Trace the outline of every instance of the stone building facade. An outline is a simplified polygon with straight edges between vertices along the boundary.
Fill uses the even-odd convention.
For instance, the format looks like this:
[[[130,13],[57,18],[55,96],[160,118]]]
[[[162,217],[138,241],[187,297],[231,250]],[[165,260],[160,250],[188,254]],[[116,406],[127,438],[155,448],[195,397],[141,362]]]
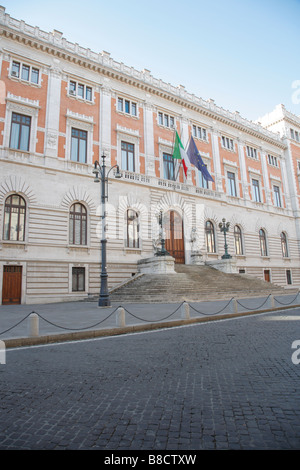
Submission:
[[[300,235],[299,214],[300,118],[289,113],[282,104],[256,124],[245,119],[238,113],[222,109],[212,100],[206,101],[190,93],[181,85],[177,87],[153,77],[148,69],[140,71],[115,61],[108,52],[97,53],[66,40],[60,31],[46,32],[13,18],[0,6],[0,283],[2,303],[33,303],[80,299],[99,292],[101,259],[100,185],[94,183],[93,169],[95,160],[101,162],[104,153],[107,170],[118,164],[122,172],[122,179],[115,178],[115,168],[109,172],[106,227],[109,286],[114,287],[137,273],[137,261],[152,256],[159,242],[158,213],[163,212],[167,247],[178,263],[207,263],[220,259],[224,252],[224,238],[218,227],[224,217],[229,223],[228,248],[238,271],[285,286],[300,287],[299,245]],[[191,134],[214,181],[208,183],[196,167],[188,163],[188,173],[172,158],[175,128],[186,146]]]

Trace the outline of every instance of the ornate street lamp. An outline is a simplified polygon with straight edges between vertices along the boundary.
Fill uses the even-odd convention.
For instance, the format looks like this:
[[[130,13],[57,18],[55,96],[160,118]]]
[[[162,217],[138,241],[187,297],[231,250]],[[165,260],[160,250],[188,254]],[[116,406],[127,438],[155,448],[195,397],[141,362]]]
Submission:
[[[119,166],[115,165],[109,169],[108,173],[106,175],[106,171],[105,160],[106,157],[103,153],[102,158],[102,166],[100,166],[99,162],[95,160],[94,165],[93,174],[95,175],[94,182],[98,183],[101,182],[101,202],[102,212],[101,216],[102,222],[102,228],[101,251],[101,264],[100,287],[100,291],[98,303],[98,306],[110,306],[111,304],[109,296],[107,279],[108,281],[106,254],[106,246],[107,242],[106,235],[106,201],[108,198],[108,176],[110,172],[113,168],[117,168],[115,175],[116,178],[121,178],[122,174],[120,173]]]
[[[155,256],[170,256],[170,253],[166,251],[165,246],[165,242],[163,226],[163,212],[161,209],[158,218],[158,220],[160,228],[161,242],[161,250],[158,250],[155,254]]]
[[[233,257],[227,253],[229,252],[227,251],[228,247],[226,238],[226,234],[229,230],[230,223],[228,221],[227,224],[225,218],[223,218],[221,223],[220,221],[219,225],[220,231],[224,233],[224,239],[225,243],[224,247],[225,249],[225,253],[222,257],[222,259],[229,259]]]

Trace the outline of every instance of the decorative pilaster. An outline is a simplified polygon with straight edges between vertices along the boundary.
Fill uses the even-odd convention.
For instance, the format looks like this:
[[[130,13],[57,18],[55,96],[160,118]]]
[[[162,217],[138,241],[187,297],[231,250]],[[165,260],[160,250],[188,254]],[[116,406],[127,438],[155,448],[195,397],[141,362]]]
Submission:
[[[99,114],[100,128],[99,133],[100,131],[100,152],[100,156],[104,153],[106,156],[106,163],[108,167],[111,166],[111,101],[112,97],[111,90],[109,84],[109,79],[106,79],[105,85],[101,88],[100,99],[100,110]]]
[[[146,174],[150,176],[155,176],[155,165],[154,142],[153,118],[153,107],[151,103],[146,102],[144,106],[144,142],[145,148],[146,170]]]
[[[222,181],[221,166],[219,149],[218,132],[212,129],[212,143],[213,157],[215,172],[215,179],[216,191],[223,193]]]
[[[48,83],[48,94],[46,114],[46,120],[47,126],[46,131],[44,152],[45,158],[49,157],[56,158],[58,153],[58,146],[59,124],[60,107],[61,85],[61,71],[58,67],[50,69]]]
[[[268,170],[267,165],[267,155],[265,151],[261,150],[261,162],[263,175],[264,183],[266,198],[266,204],[271,205],[272,205],[271,190],[270,186]]]
[[[241,177],[241,182],[242,186],[243,196],[245,200],[250,200],[249,189],[248,185],[246,167],[244,150],[244,146],[242,142],[238,139],[238,148],[239,162]]]

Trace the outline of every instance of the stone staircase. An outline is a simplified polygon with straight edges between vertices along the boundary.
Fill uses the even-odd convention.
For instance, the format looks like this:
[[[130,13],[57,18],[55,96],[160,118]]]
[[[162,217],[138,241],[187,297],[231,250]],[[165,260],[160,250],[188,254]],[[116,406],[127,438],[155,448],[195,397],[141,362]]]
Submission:
[[[110,299],[114,302],[140,303],[161,302],[165,303],[186,301],[191,302],[236,298],[259,297],[267,296],[270,294],[278,295],[285,294],[295,294],[299,291],[296,289],[287,289],[265,281],[243,274],[227,274],[208,266],[195,266],[175,264],[176,274],[141,274],[136,276],[124,285],[116,288],[110,291]]]

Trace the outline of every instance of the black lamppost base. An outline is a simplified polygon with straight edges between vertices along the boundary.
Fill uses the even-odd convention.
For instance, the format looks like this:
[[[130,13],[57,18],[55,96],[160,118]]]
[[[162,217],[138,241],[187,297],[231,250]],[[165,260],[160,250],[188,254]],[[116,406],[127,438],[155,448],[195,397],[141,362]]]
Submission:
[[[225,254],[220,258],[225,259],[231,259],[232,257],[232,256],[228,254]]]
[[[111,302],[109,298],[104,298],[100,297],[98,301],[98,306],[101,307],[106,307],[111,306]]]
[[[158,250],[155,254],[155,256],[171,256],[169,252],[165,249],[165,239],[162,238],[161,241],[161,250]]]
[[[171,256],[170,253],[166,252],[168,251],[162,252],[163,251],[159,251],[155,253],[155,256]]]

